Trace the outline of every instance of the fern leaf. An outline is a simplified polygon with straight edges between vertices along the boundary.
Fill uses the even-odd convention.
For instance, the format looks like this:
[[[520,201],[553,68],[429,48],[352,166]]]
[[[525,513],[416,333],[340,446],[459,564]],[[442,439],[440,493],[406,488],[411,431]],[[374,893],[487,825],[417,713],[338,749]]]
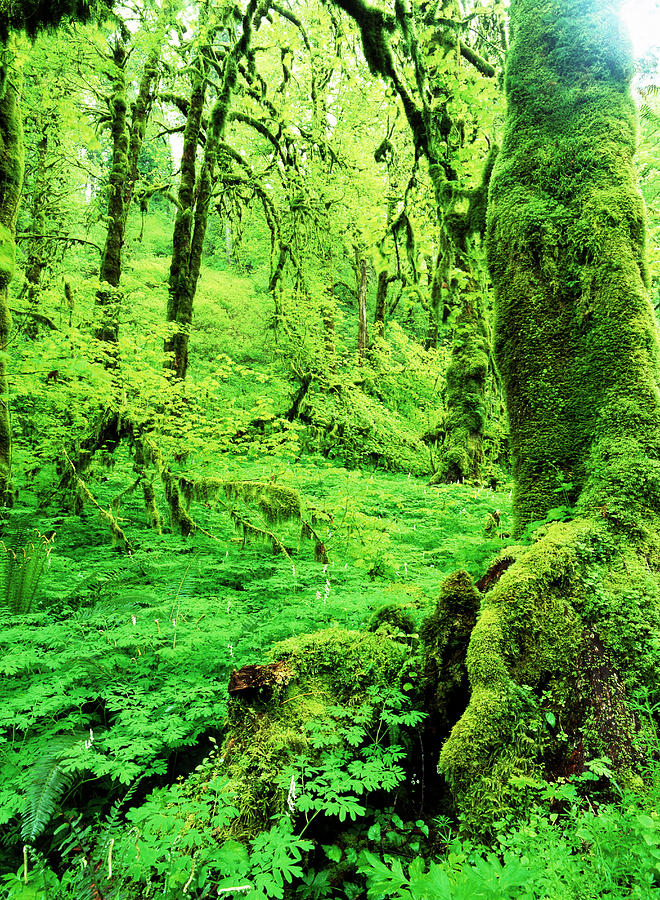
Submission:
[[[74,780],[74,773],[65,771],[62,764],[67,751],[71,749],[71,740],[66,740],[66,749],[61,746],[34,764],[27,788],[26,802],[21,832],[22,840],[28,844],[33,844],[50,822],[64,793],[69,790]]]

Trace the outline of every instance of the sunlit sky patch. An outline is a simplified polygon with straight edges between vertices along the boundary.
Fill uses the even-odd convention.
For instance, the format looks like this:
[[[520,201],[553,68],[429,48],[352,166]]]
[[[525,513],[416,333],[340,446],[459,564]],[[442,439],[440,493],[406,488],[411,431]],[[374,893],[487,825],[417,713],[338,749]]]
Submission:
[[[622,15],[630,32],[633,42],[636,55],[641,56],[653,47],[660,46],[660,0],[624,0],[622,7]]]

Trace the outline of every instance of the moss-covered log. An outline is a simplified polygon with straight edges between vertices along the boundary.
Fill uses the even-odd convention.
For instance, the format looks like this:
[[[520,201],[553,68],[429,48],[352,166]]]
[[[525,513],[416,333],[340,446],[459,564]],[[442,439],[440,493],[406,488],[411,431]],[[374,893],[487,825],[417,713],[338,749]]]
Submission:
[[[561,504],[574,520],[547,526],[530,548],[511,548],[506,554],[514,560],[487,594],[466,655],[471,692],[470,703],[442,750],[440,764],[464,810],[492,821],[503,806],[516,805],[512,775],[566,773],[572,760],[609,755],[622,780],[634,781],[645,744],[630,703],[631,695],[648,693],[657,701],[658,639],[660,632],[660,410],[657,330],[647,292],[644,209],[631,160],[635,146],[635,108],[628,88],[633,69],[630,49],[613,3],[606,0],[514,0],[511,6],[513,41],[507,75],[508,114],[504,142],[491,182],[488,246],[490,268],[496,288],[496,352],[506,390],[515,472],[515,512],[517,532]]]
[[[284,778],[287,768],[303,757],[311,763],[319,757],[323,744],[313,742],[310,728],[328,726],[337,707],[355,710],[370,699],[370,689],[386,690],[400,687],[401,678],[407,670],[408,647],[390,636],[386,631],[361,632],[332,628],[314,634],[293,638],[276,645],[271,653],[276,663],[265,666],[251,666],[234,674],[230,683],[229,728],[222,752],[220,772],[230,779],[229,786],[241,815],[232,827],[239,836],[251,835],[268,826],[271,818],[287,811],[290,782]]]

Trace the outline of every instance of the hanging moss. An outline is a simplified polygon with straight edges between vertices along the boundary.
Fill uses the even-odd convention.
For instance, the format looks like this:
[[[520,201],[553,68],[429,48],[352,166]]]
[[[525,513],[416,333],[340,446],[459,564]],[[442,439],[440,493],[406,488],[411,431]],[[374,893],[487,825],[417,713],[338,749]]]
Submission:
[[[302,503],[300,495],[296,490],[270,482],[233,481],[223,483],[223,488],[228,499],[234,500],[241,499],[249,505],[253,504],[258,506],[268,524],[275,524],[292,520],[300,520],[302,513]]]
[[[25,31],[33,38],[40,29],[57,27],[63,20],[87,21],[93,16],[109,12],[113,0],[17,0],[0,0],[0,40],[6,41],[9,31],[14,29]]]

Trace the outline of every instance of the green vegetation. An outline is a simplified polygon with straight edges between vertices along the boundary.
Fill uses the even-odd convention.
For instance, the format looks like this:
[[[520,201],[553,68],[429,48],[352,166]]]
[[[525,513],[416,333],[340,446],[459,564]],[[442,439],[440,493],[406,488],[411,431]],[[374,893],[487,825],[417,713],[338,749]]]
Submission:
[[[654,310],[659,280],[657,59],[638,63],[641,200],[632,155],[637,143],[631,57],[611,3],[600,0],[502,0],[376,5],[361,1],[221,4],[212,0],[3,4],[0,0],[0,756],[0,893],[9,900],[205,900],[413,900],[651,898],[660,890],[660,641],[659,354]]]

